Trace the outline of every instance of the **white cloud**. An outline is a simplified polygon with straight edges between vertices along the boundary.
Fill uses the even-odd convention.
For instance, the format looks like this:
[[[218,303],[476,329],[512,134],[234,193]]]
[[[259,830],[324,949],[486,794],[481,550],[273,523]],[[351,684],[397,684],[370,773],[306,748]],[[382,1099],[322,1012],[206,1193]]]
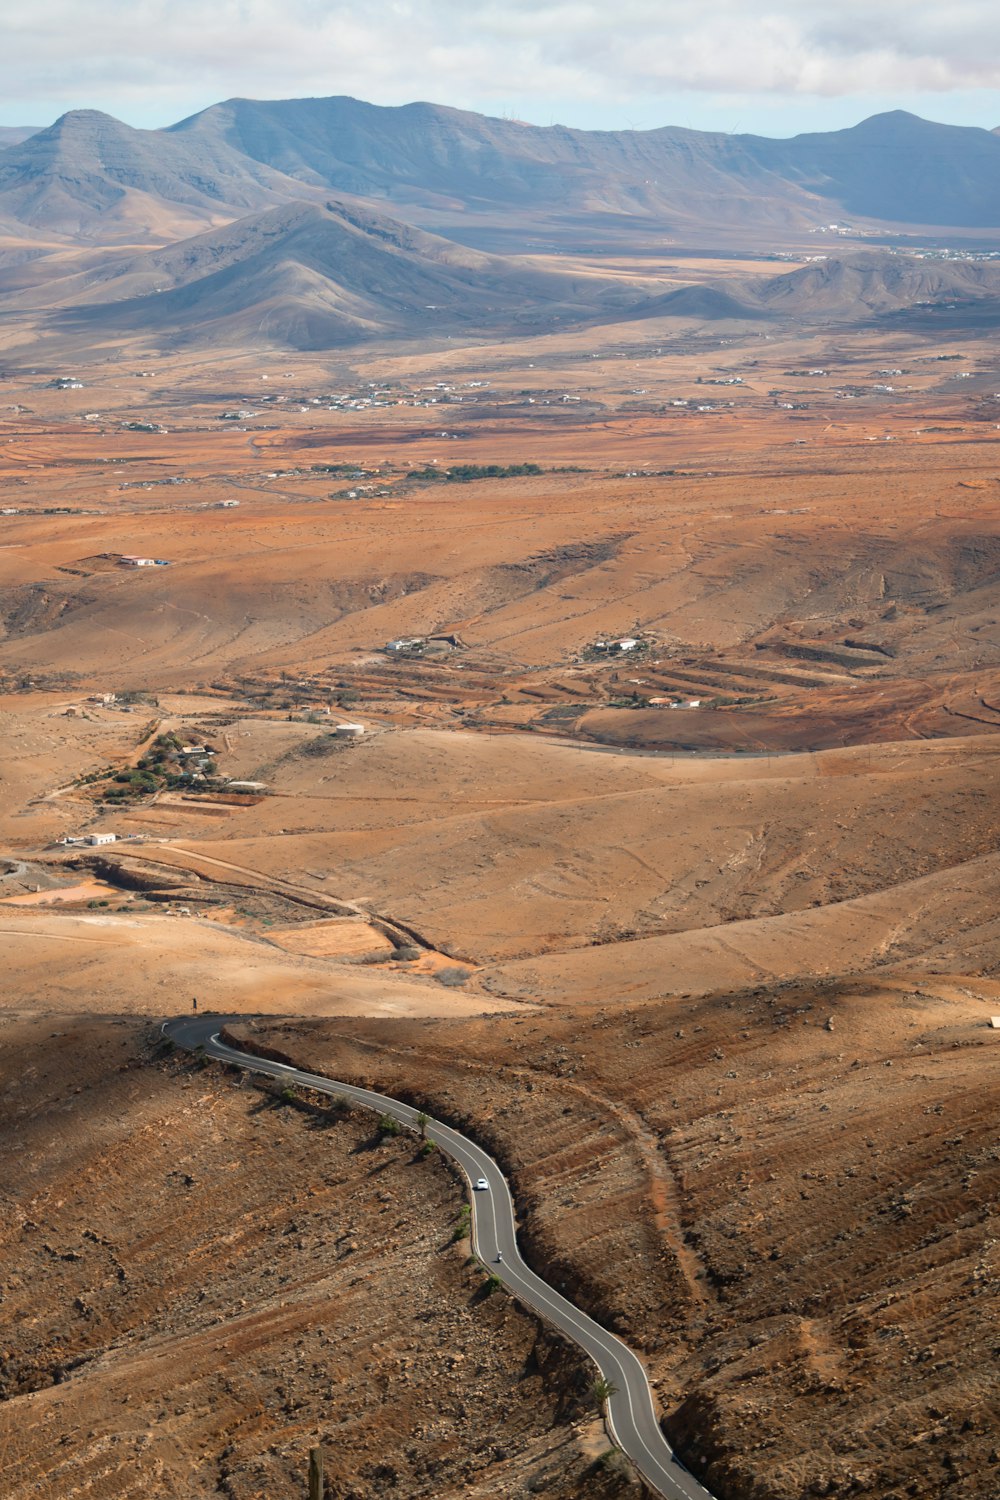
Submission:
[[[0,84],[7,114],[30,115],[33,101],[66,100],[76,106],[115,98],[126,115],[130,105],[202,96],[207,100],[238,94],[269,98],[344,93],[388,103],[420,98],[486,108],[508,98],[578,100],[624,101],[670,93],[829,97],[927,93],[1000,88],[1000,14],[993,0],[911,0],[822,0],[715,0],[618,0],[614,6],[581,0],[371,0],[364,6],[337,0],[117,0],[37,0],[4,19],[0,42]]]

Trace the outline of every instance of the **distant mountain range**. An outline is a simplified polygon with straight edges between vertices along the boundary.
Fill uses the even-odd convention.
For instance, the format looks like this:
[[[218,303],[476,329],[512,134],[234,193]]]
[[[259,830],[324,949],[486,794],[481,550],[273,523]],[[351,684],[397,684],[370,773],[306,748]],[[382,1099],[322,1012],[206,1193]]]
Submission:
[[[27,126],[23,127],[9,126],[0,126],[0,147],[17,144],[38,133],[40,127]]]
[[[616,235],[618,245],[715,242],[765,247],[780,243],[832,248],[834,238],[808,240],[806,232],[847,220],[869,232],[1000,229],[1000,136],[995,132],[933,124],[901,112],[877,116],[849,130],[777,140],[680,130],[592,132],[530,126],[426,104],[391,109],[334,98],[219,104],[166,130],[138,131],[96,111],[73,111],[43,130],[9,129],[0,138],[0,312],[36,318],[33,331],[56,348],[87,350],[135,333],[172,347],[189,344],[320,349],[377,337],[426,338],[548,329],[576,321],[665,316],[703,321],[856,320],[954,300],[982,310],[1000,297],[1000,270],[992,263],[941,262],[850,249],[795,271],[664,290],[593,267],[583,275],[555,261],[483,253],[481,246],[572,249]]]
[[[978,227],[1000,226],[1000,138],[991,131],[931,123],[902,111],[878,115],[850,129],[783,140],[680,129],[603,132],[526,125],[428,104],[383,108],[345,98],[267,102],[232,99],[171,127],[169,134],[215,151],[221,144],[300,181],[368,197],[383,196],[394,203],[428,207],[559,207],[565,210],[660,215],[710,223],[814,221],[840,215],[911,224]]]
[[[855,322],[916,308],[945,311],[961,306],[985,313],[989,305],[1000,309],[1000,262],[980,262],[927,260],[883,251],[861,252],[820,258],[807,265],[769,277],[755,277],[683,288],[641,303],[643,316],[663,315],[713,320],[755,321],[785,317],[812,323]]]
[[[1000,136],[989,130],[936,124],[901,111],[875,116],[850,129],[783,140],[678,129],[606,132],[532,126],[424,103],[391,109],[339,97],[288,101],[230,100],[163,130],[136,130],[94,110],[71,111],[46,129],[0,135],[0,222],[97,242],[165,240],[265,208],[331,193],[380,202],[397,217],[439,228],[517,212],[527,225],[636,217],[673,231],[805,229],[833,220],[929,227],[1000,229]]]

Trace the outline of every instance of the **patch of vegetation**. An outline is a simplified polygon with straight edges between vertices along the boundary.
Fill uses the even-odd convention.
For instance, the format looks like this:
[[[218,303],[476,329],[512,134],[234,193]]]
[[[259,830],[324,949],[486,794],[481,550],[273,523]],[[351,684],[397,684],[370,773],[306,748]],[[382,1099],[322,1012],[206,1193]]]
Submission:
[[[175,733],[161,733],[152,743],[134,766],[115,771],[109,768],[81,780],[81,784],[110,780],[111,784],[103,789],[102,796],[105,801],[119,803],[149,796],[161,790],[178,788],[190,791],[214,791],[214,781],[218,773],[217,763],[207,749],[203,755],[191,758],[195,764],[188,765],[188,758],[182,756],[183,743]],[[193,773],[196,768],[200,774],[196,780]]]
[[[614,1383],[600,1375],[592,1384],[590,1389],[592,1397],[597,1405],[602,1408],[610,1398],[616,1394],[618,1389]]]
[[[600,1454],[595,1463],[594,1468],[605,1473],[620,1475],[627,1472],[627,1464],[621,1452],[614,1448],[609,1448]]]
[[[115,698],[119,704],[135,705],[158,706],[159,700],[152,692],[144,689],[124,689],[115,691]]]
[[[774,701],[773,695],[718,695],[703,702],[703,706],[712,708],[729,707],[745,707]]]
[[[589,711],[591,705],[585,704],[558,704],[547,710],[541,716],[544,721],[557,721],[574,719]]]
[[[466,483],[484,479],[501,479],[542,474],[544,471],[539,465],[532,463],[510,465],[492,464],[483,465],[464,464],[445,469],[439,466],[427,466],[422,469],[409,471],[407,478],[436,483]]]
[[[448,967],[438,971],[435,977],[439,983],[447,987],[461,987],[471,976],[472,971],[466,968],[454,967]]]
[[[379,1117],[378,1126],[379,1134],[384,1137],[394,1137],[400,1134],[401,1127],[398,1121],[389,1115],[384,1114]]]
[[[295,752],[300,756],[312,758],[319,758],[342,752],[350,743],[346,740],[339,740],[331,733],[325,733],[303,743]]]
[[[159,779],[146,769],[135,768],[117,773],[113,779],[116,783],[128,786],[140,791],[151,792],[157,790],[160,784]]]
[[[468,1203],[464,1203],[461,1208],[452,1231],[451,1240],[456,1243],[469,1235],[471,1217],[471,1208]]]

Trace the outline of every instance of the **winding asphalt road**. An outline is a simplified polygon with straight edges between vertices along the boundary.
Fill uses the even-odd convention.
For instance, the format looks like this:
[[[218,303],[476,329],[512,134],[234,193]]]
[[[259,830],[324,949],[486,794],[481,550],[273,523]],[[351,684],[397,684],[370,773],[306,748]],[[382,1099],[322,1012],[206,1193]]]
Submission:
[[[615,1439],[651,1487],[667,1500],[714,1500],[710,1493],[685,1469],[662,1435],[645,1369],[630,1348],[578,1309],[526,1266],[518,1251],[514,1208],[507,1181],[496,1162],[471,1140],[444,1124],[430,1119],[426,1133],[466,1172],[473,1206],[473,1246],[481,1259],[519,1299],[585,1350],[614,1391],[607,1404],[608,1423]],[[203,1049],[204,1053],[228,1064],[345,1099],[391,1117],[409,1128],[419,1128],[418,1111],[398,1100],[236,1050],[220,1040],[219,1031],[229,1022],[247,1021],[248,1017],[207,1015],[177,1018],[163,1023],[162,1033],[185,1050]],[[472,1185],[480,1178],[488,1180],[489,1190],[475,1190]]]

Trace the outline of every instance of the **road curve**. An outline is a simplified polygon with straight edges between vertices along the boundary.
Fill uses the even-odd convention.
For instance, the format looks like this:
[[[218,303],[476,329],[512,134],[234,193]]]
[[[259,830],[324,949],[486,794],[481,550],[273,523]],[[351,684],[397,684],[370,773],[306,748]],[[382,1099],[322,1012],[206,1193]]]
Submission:
[[[507,1181],[496,1162],[474,1142],[443,1123],[429,1119],[426,1131],[443,1151],[460,1165],[469,1181],[472,1204],[473,1247],[481,1259],[519,1299],[586,1351],[614,1391],[607,1404],[608,1425],[616,1441],[641,1473],[648,1485],[666,1500],[714,1500],[711,1494],[689,1473],[667,1443],[659,1425],[646,1372],[636,1355],[622,1342],[564,1298],[525,1264],[518,1253],[514,1207]],[[226,1023],[246,1021],[249,1017],[208,1015],[176,1018],[163,1023],[162,1033],[184,1050],[202,1049],[204,1053],[228,1064],[341,1098],[390,1116],[410,1129],[418,1126],[418,1110],[393,1098],[236,1050],[220,1040],[219,1033]],[[489,1182],[489,1191],[476,1191],[472,1186],[481,1176]]]

